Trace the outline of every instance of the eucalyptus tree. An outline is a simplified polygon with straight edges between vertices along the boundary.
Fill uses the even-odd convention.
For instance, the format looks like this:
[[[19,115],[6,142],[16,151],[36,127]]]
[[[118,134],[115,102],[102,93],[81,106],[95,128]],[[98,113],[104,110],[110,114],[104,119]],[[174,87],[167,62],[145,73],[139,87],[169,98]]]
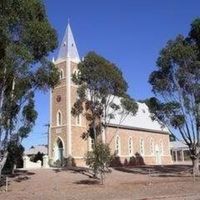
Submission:
[[[0,5],[0,174],[7,157],[8,144],[13,141],[20,145],[22,139],[30,133],[37,117],[37,113],[35,109],[34,94],[36,90],[41,90],[45,91],[50,87],[54,87],[57,83],[59,79],[58,72],[54,65],[47,59],[48,54],[57,47],[57,38],[56,31],[53,29],[48,20],[43,3],[39,0],[1,0]]]
[[[109,124],[110,120],[114,118],[117,112],[122,115],[121,121],[129,114],[136,114],[138,106],[136,102],[132,98],[127,95],[127,84],[123,77],[121,70],[114,64],[110,62],[101,56],[98,55],[94,52],[89,52],[86,56],[83,61],[78,64],[78,72],[74,73],[72,79],[78,86],[77,92],[78,96],[77,100],[74,105],[72,109],[72,114],[77,115],[81,113],[85,116],[86,120],[88,123],[88,127],[87,131],[83,135],[83,139],[90,137],[94,140],[93,155],[96,151],[97,154],[110,151],[107,151],[107,146],[102,144],[101,141],[102,131],[105,131],[105,138],[107,134],[107,128]],[[102,169],[102,165],[97,164],[103,162],[98,160],[93,159],[94,163],[90,165],[97,167]],[[95,155],[94,158],[106,158],[103,156],[99,155]],[[120,100],[119,104],[114,100],[116,99]],[[105,160],[109,160],[108,156]],[[98,147],[98,150],[94,149]],[[95,171],[99,171],[96,168]]]
[[[83,136],[85,137],[89,136],[96,140],[98,136],[102,133],[103,128],[107,128],[109,124],[110,120],[114,118],[117,111],[120,111],[123,116],[122,120],[130,113],[134,115],[137,111],[138,106],[134,99],[128,96],[127,91],[127,83],[124,79],[121,70],[114,64],[110,62],[101,56],[98,55],[94,52],[89,52],[85,57],[83,61],[78,64],[78,71],[74,73],[72,79],[74,83],[78,85],[78,89],[77,91],[78,97],[72,109],[72,114],[77,115],[83,113],[89,123],[89,127],[88,132]],[[116,103],[115,99],[120,99],[120,105]]]
[[[171,132],[179,133],[182,137],[182,138],[189,148],[191,159],[193,163],[193,170],[194,174],[199,174],[200,139],[200,19],[195,19],[191,25],[191,29],[187,37],[179,35],[173,40],[168,41],[165,47],[161,51],[157,61],[157,69],[150,74],[149,82],[152,86],[152,89],[156,96],[147,101],[152,113],[154,113],[154,118],[158,119],[165,124],[172,130]]]

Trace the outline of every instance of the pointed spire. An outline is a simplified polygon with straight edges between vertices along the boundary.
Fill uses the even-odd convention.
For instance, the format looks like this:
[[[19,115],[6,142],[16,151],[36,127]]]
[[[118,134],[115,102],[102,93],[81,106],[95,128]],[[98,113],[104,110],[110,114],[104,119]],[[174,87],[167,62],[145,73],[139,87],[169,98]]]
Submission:
[[[77,50],[76,44],[74,40],[74,39],[69,22],[69,18],[68,20],[68,23],[63,39],[61,44],[60,47],[58,54],[57,60],[61,59],[65,59],[69,58],[73,61],[76,62],[80,62],[80,58]]]

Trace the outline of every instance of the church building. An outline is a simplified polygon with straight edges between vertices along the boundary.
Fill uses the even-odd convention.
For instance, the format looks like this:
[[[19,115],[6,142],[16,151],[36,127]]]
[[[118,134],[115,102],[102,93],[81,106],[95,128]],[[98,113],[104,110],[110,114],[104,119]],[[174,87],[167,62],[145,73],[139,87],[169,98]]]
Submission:
[[[71,114],[71,110],[77,98],[77,86],[71,81],[72,74],[77,70],[77,66],[80,61],[80,59],[74,38],[69,24],[68,23],[57,57],[53,62],[60,71],[60,84],[50,91],[50,120],[49,143],[49,158],[52,164],[59,160],[62,161],[64,158],[73,157],[77,166],[84,166],[85,162],[84,158],[87,151],[92,150],[92,141],[89,137],[86,141],[81,138],[82,133],[87,129],[86,124],[87,124],[84,117],[80,115],[75,117]],[[124,121],[120,124],[119,123],[120,116],[118,115],[113,119],[111,120],[108,128],[106,137],[102,134],[103,141],[110,144],[111,152],[117,154],[123,163],[126,158],[127,162],[132,157],[138,154],[143,158],[145,164],[171,164],[169,133],[168,129],[157,121],[152,121],[148,108],[145,103],[138,103],[138,110],[135,116],[128,115]]]

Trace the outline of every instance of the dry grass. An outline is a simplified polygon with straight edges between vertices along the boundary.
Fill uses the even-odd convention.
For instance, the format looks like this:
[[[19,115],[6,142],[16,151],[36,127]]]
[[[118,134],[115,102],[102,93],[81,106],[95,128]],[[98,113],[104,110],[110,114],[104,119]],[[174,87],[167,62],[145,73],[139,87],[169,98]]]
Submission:
[[[150,167],[151,170],[147,167],[140,168],[142,167],[127,169],[123,169],[123,168],[112,170],[112,173],[107,174],[104,186],[99,184],[98,180],[92,179],[88,173],[84,173],[84,170],[62,170],[44,169],[18,172],[15,176],[9,178],[10,182],[8,192],[0,191],[0,199],[5,200],[65,200],[63,199],[72,200],[87,200],[92,199],[98,200],[102,199],[111,200],[153,199],[175,199],[179,200],[186,199],[200,199],[200,178],[196,178],[195,183],[193,178],[189,172],[188,167],[176,166],[176,170],[172,165],[164,168],[160,167]],[[151,172],[151,176],[149,176],[149,170]]]

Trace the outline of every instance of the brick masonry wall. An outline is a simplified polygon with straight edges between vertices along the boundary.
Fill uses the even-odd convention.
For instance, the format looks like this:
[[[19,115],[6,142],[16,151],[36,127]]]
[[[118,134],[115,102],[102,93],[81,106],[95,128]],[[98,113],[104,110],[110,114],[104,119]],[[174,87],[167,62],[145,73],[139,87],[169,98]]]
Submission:
[[[124,129],[120,128],[120,129],[109,127],[106,132],[106,140],[108,144],[109,142],[112,153],[116,152],[115,151],[115,142],[116,136],[120,136],[120,155],[119,155],[122,159],[122,163],[126,157],[128,160],[131,156],[135,156],[136,153],[138,153],[143,157],[145,164],[156,164],[155,146],[157,145],[160,147],[162,142],[163,152],[161,156],[161,164],[171,164],[172,162],[171,158],[170,151],[169,135],[167,134],[150,132],[144,131]],[[129,155],[128,148],[128,142],[129,138],[132,138],[133,144],[133,151],[132,155]],[[143,139],[144,143],[144,153],[145,154],[141,155],[140,148],[140,140]],[[154,153],[152,154],[150,150],[151,147],[150,142],[152,138],[153,142]]]
[[[120,155],[122,163],[123,163],[125,159],[129,160],[131,156],[135,156],[135,153],[140,153],[140,139],[144,139],[144,153],[143,157],[145,164],[156,164],[155,146],[158,145],[159,148],[162,142],[162,148],[163,150],[161,158],[161,164],[170,164],[172,163],[169,146],[169,135],[160,133],[148,132],[147,131],[131,130],[123,128],[117,129],[112,127],[108,127],[106,133],[106,141],[110,146],[112,154],[115,152],[115,139],[117,135],[120,137]],[[60,69],[62,69],[64,73],[64,77],[61,81],[59,85],[52,91],[52,119],[50,139],[50,159],[53,158],[54,154],[53,150],[59,137],[64,142],[64,157],[68,156],[66,152],[67,148],[67,118],[66,120],[67,115],[66,101],[67,97],[66,95],[67,91],[66,82],[66,62],[62,62],[56,65]],[[81,166],[85,164],[84,157],[89,148],[89,141],[81,139],[81,135],[86,129],[87,124],[85,118],[81,115],[81,124],[77,125],[76,118],[72,116],[71,123],[72,127],[72,133],[71,137],[72,143],[72,157],[74,157],[76,164]],[[76,101],[77,95],[76,93],[77,87],[72,81],[71,84],[71,106],[73,106],[75,101]],[[61,109],[63,121],[62,126],[57,126],[56,121],[56,115],[59,109],[60,111]],[[133,154],[129,156],[128,141],[131,136],[133,143]],[[77,64],[71,62],[71,75],[77,68]],[[150,148],[150,142],[152,138],[154,146],[154,154],[151,153]],[[58,103],[56,99],[59,94],[61,97],[61,101]]]

